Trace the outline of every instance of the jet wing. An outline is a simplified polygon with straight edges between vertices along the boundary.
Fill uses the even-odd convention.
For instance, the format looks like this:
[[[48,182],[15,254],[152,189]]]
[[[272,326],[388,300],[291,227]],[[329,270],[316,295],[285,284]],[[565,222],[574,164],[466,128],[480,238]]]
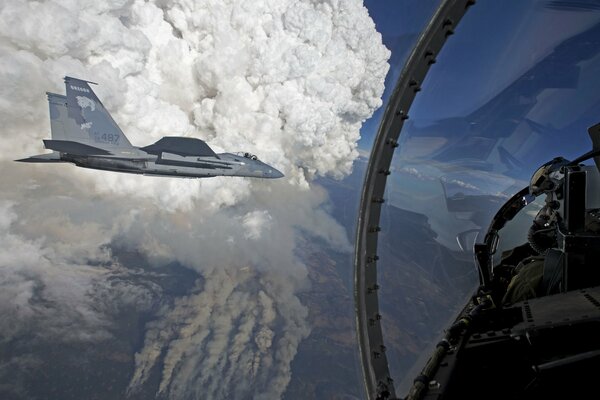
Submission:
[[[153,144],[140,149],[150,154],[158,155],[161,153],[169,153],[184,156],[215,157],[219,158],[213,150],[203,141],[197,138],[181,137],[164,137]]]

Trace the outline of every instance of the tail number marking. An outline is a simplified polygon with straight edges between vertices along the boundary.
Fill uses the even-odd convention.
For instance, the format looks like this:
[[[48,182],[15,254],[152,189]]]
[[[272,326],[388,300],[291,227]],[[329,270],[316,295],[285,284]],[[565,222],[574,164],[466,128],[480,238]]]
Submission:
[[[95,142],[107,143],[115,145],[119,144],[120,135],[118,134],[94,133],[94,138]]]
[[[87,93],[91,92],[88,90],[90,89],[83,88],[76,86],[70,85],[70,87],[73,91],[74,90]]]

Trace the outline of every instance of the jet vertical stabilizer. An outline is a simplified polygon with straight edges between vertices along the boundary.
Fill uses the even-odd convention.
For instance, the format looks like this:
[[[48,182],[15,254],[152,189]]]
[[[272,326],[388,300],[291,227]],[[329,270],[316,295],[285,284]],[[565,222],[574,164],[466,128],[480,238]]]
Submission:
[[[59,140],[72,141],[107,150],[112,153],[118,153],[124,150],[131,150],[133,147],[91,88],[88,81],[78,79],[65,76],[66,96],[48,93],[52,133],[52,140]]]

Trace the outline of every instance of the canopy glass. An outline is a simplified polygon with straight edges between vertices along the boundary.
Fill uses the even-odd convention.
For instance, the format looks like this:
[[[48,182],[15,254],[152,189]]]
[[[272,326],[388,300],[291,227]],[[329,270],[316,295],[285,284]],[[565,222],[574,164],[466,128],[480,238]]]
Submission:
[[[527,185],[532,174],[541,164],[557,156],[573,159],[592,148],[586,129],[600,121],[600,6],[595,2],[492,0],[482,0],[471,7],[433,65],[409,113],[410,119],[404,124],[386,187],[386,202],[382,209],[378,247],[379,297],[386,353],[398,396],[403,396],[445,327],[458,313],[478,284],[478,275],[473,258],[472,245],[482,239],[494,214],[514,194]],[[393,58],[393,62],[404,63],[405,57]],[[394,64],[392,72],[400,68]]]

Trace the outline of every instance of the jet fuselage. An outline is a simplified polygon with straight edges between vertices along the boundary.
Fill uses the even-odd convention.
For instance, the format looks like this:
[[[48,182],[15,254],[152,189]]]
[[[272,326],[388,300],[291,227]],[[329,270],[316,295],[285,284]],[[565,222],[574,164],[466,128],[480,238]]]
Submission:
[[[276,169],[256,159],[235,154],[227,153],[218,154],[218,158],[211,157],[180,156],[172,154],[168,155],[168,161],[164,156],[157,156],[139,151],[147,157],[126,158],[121,156],[86,156],[61,153],[59,161],[72,163],[79,167],[109,171],[148,175],[199,178],[218,176],[233,176],[263,178],[279,178],[284,175]]]

